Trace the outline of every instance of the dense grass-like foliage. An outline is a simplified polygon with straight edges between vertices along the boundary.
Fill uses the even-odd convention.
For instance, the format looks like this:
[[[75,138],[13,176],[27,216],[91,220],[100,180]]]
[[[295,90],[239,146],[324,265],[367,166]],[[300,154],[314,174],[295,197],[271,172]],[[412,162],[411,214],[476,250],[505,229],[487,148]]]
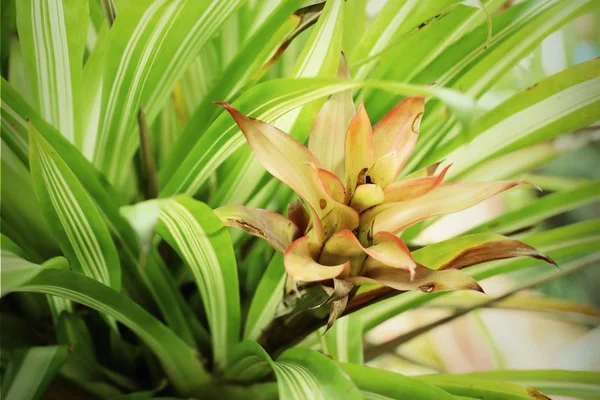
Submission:
[[[589,141],[600,114],[600,59],[579,59],[548,75],[541,66],[541,42],[585,14],[599,11],[597,0],[396,0],[378,1],[356,0],[3,0],[1,70],[2,256],[0,309],[2,397],[6,399],[65,398],[140,399],[160,398],[287,399],[537,399],[555,395],[600,399],[599,374],[585,371],[539,370],[408,376],[364,364],[378,356],[394,353],[398,346],[446,322],[482,307],[513,307],[574,315],[590,327],[600,316],[598,309],[549,297],[511,299],[518,292],[600,262],[599,218],[559,226],[548,219],[600,200],[600,183],[538,175],[538,169]],[[454,308],[453,314],[379,343],[366,342],[364,335],[403,312],[431,304]],[[493,196],[503,204],[486,222],[465,215],[463,228],[439,217],[472,207]],[[501,294],[485,296],[480,282],[487,278],[517,273],[520,281]],[[438,225],[445,234],[441,241],[426,239]]]

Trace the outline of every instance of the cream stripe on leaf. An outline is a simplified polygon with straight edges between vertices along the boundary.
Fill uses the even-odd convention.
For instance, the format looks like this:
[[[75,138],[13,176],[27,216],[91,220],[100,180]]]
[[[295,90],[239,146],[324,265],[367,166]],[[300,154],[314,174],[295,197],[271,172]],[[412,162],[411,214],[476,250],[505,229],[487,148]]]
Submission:
[[[94,162],[106,175],[112,183],[118,182],[122,178],[121,166],[130,160],[139,144],[136,129],[136,116],[140,106],[145,106],[150,124],[158,114],[171,92],[175,83],[192,63],[195,57],[221,24],[240,4],[241,0],[217,2],[190,0],[157,0],[153,2],[141,0],[126,3],[119,9],[119,15],[110,31],[108,52],[106,62],[106,72],[104,76],[102,108],[94,157]]]
[[[19,38],[27,68],[27,74],[40,115],[55,127],[71,142],[75,142],[75,136],[79,129],[79,118],[75,105],[79,102],[85,40],[89,19],[88,2],[77,0],[17,0],[17,23]]]
[[[29,128],[30,148],[30,166],[35,192],[44,214],[57,238],[63,252],[69,260],[74,269],[116,290],[120,290],[121,282],[121,272],[118,254],[107,227],[98,209],[82,185],[57,152],[31,124]]]
[[[243,382],[253,382],[264,378],[268,371],[265,361],[272,370],[277,380],[279,399],[284,400],[291,400],[304,399],[319,400],[340,399],[357,400],[363,398],[359,390],[338,364],[322,353],[304,348],[291,348],[285,351],[274,361],[264,349],[255,340],[247,340],[238,344],[231,353],[228,366],[223,376]],[[255,366],[263,367],[256,376],[248,372]]]
[[[207,205],[185,196],[180,196],[166,203],[161,210],[156,231],[180,256],[191,270],[200,293],[207,316],[211,336],[214,359],[218,367],[225,367],[230,348],[239,341],[240,327],[240,310],[239,289],[236,262],[229,234],[219,219]]]
[[[302,398],[307,399],[323,400],[339,398],[339,393],[344,393],[344,399],[363,399],[361,393],[350,379],[335,362],[319,352],[301,348],[292,348],[285,351],[274,363],[274,370],[278,381],[279,395],[282,400],[289,400]]]

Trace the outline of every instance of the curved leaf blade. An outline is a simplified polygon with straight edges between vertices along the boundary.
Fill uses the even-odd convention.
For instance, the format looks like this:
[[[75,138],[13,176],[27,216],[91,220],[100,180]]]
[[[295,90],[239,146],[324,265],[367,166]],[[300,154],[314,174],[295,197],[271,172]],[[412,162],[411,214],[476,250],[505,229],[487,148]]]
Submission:
[[[156,355],[160,361],[166,373],[179,391],[186,394],[201,393],[201,388],[211,379],[200,361],[198,353],[179,338],[175,333],[138,305],[125,296],[98,282],[81,274],[72,272],[65,269],[43,268],[38,266],[36,274],[30,265],[32,273],[26,281],[22,280],[17,282],[13,280],[11,286],[3,288],[3,292],[23,292],[42,293],[60,297],[74,301],[94,309],[124,324],[140,337]],[[3,284],[10,275],[15,273],[14,269],[3,266],[1,273]],[[62,258],[62,264],[67,266],[67,261]]]
[[[418,399],[455,400],[454,396],[432,385],[422,382],[417,379],[409,377],[396,373],[356,364],[347,363],[341,364],[341,368],[346,372],[367,398],[380,398],[380,397],[400,400],[405,398]]]
[[[118,291],[121,286],[121,274],[119,258],[113,241],[101,215],[96,206],[76,177],[59,155],[34,127],[30,124],[29,128],[30,150],[30,165],[35,191],[46,217],[51,223],[51,227],[57,236],[59,244],[74,268],[88,276]]]
[[[159,215],[156,231],[171,247],[175,249],[191,270],[203,301],[210,327],[213,353],[216,363],[221,367],[225,367],[230,348],[239,341],[240,321],[240,306],[238,281],[235,257],[229,234],[219,219],[208,206],[189,197],[180,196],[164,204]]]
[[[73,0],[27,0],[17,2],[17,18],[20,42],[29,71],[29,80],[38,103],[41,115],[58,129],[73,144],[79,129],[76,108],[79,99],[85,41],[89,19],[88,2]]]
[[[2,381],[2,398],[6,400],[35,399],[41,398],[46,387],[58,372],[67,359],[69,354],[66,346],[41,346],[18,349],[12,352],[6,373]]]

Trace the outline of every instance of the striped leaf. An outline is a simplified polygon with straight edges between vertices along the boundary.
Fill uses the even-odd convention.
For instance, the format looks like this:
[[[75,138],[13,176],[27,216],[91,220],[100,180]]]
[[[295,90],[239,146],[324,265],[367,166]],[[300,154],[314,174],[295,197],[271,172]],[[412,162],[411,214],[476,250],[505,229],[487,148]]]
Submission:
[[[229,234],[219,219],[207,205],[185,196],[180,196],[165,204],[161,209],[156,231],[178,253],[190,269],[200,293],[208,320],[211,334],[212,346],[215,362],[221,367],[225,366],[230,348],[239,341],[240,327],[240,309],[239,290],[235,257]]]
[[[355,364],[346,363],[341,365],[342,370],[354,381],[356,385],[361,391],[365,399],[420,399],[427,400],[431,399],[440,400],[453,400],[457,398],[433,385],[431,385],[420,381],[414,378],[392,372]]]
[[[257,340],[263,330],[275,316],[276,310],[283,298],[283,293],[286,275],[283,263],[283,255],[275,252],[259,284],[254,293],[246,319],[244,327],[244,339]]]
[[[564,396],[589,399],[596,399],[600,398],[600,374],[596,371],[578,371],[556,370],[503,370],[499,371],[479,372],[456,375],[466,379],[474,378],[478,379],[516,383],[522,385],[533,387],[547,395],[558,396]]]
[[[292,348],[287,350],[279,357],[274,365],[274,369],[278,382],[280,399],[285,400],[291,400],[304,398],[323,399],[334,399],[339,397],[340,393],[344,394],[344,399],[363,399],[362,395],[350,378],[341,369],[337,364],[322,354],[314,351],[298,348]]]
[[[25,0],[17,2],[17,19],[20,43],[28,66],[29,78],[41,116],[51,123],[71,142],[75,142],[75,134],[79,130],[76,106],[79,101],[84,49],[89,19],[88,2],[77,0]]]
[[[2,398],[7,400],[38,399],[42,397],[45,389],[58,372],[67,359],[69,354],[67,346],[40,346],[38,347],[21,348],[13,351],[10,356],[8,367],[2,380]]]
[[[428,83],[428,80],[416,79],[427,66],[437,64],[440,56],[447,48],[476,27],[485,23],[488,13],[494,13],[504,2],[500,0],[487,0],[483,2],[485,9],[469,7],[461,3],[450,12],[430,21],[412,34],[390,45],[376,57],[382,61],[370,75],[372,78],[393,80],[398,81]],[[399,101],[398,96],[385,92],[366,89],[363,94],[365,104],[373,110],[370,118],[377,120],[381,117]],[[397,63],[398,57],[410,53],[412,57],[408,57],[401,63]]]
[[[175,286],[173,277],[169,274],[164,263],[158,255],[156,250],[151,251],[145,265],[141,260],[138,244],[133,230],[119,213],[121,196],[80,152],[60,135],[52,126],[47,123],[15,92],[14,88],[2,78],[1,82],[2,100],[2,121],[9,115],[17,128],[16,133],[28,143],[27,118],[56,151],[81,183],[104,217],[104,221],[118,244],[125,280],[129,274],[133,283],[126,287],[128,293],[141,303],[153,308],[151,296],[158,305],[168,324],[189,343],[193,343],[192,334],[189,326],[192,321],[197,322],[196,318],[191,315],[184,315],[183,298]],[[16,203],[22,205],[30,203],[30,196],[18,196]],[[39,248],[41,239],[31,241],[31,247]],[[31,218],[37,213],[33,210],[27,213]],[[3,129],[2,134],[3,139],[8,133]],[[47,253],[49,256],[56,255],[55,251]],[[23,177],[30,179],[24,171]],[[41,222],[36,229],[43,227]],[[29,154],[29,145],[25,149]],[[26,187],[23,182],[20,187]],[[3,176],[7,172],[3,170]]]
[[[236,346],[229,361],[229,366],[225,372],[226,377],[244,382],[249,382],[263,378],[271,372],[275,372],[280,399],[285,400],[308,399],[337,399],[343,393],[343,399],[362,399],[361,394],[352,381],[335,362],[322,354],[311,350],[299,348],[288,349],[274,361],[260,345],[252,341],[245,341]]]
[[[9,263],[8,268],[3,266],[1,273],[3,294],[14,292],[24,292],[41,293],[61,297],[84,305],[94,309],[105,315],[122,323],[134,332],[154,353],[160,361],[165,372],[180,393],[191,395],[201,393],[201,389],[210,379],[199,359],[198,352],[181,340],[175,333],[138,305],[122,294],[96,281],[81,274],[69,271],[67,259],[56,259],[55,264],[60,264],[61,268],[45,268],[38,266],[30,265],[27,271],[27,279],[20,278],[14,279],[19,273]]]
[[[45,215],[58,239],[59,245],[75,269],[96,280],[117,290],[121,288],[121,273],[118,255],[114,244],[101,215],[96,206],[76,177],[56,151],[30,123],[29,129],[30,149],[30,163],[35,192],[41,205]]]
[[[470,230],[469,233],[474,233],[490,231],[506,234],[530,227],[532,227],[549,218],[591,203],[600,202],[600,182],[593,182],[576,189],[560,192],[550,194],[530,203],[495,218]]]
[[[245,87],[260,78],[259,70],[272,56],[276,56],[275,52],[289,33],[299,24],[300,17],[291,13],[302,5],[303,0],[283,1],[268,17],[248,40],[222,73],[207,93],[202,93],[204,96],[201,104],[194,107],[195,111],[186,125],[172,150],[172,154],[182,155],[187,153],[197,139],[198,132],[204,132],[213,120],[216,114],[223,111],[210,106],[214,100],[231,101]],[[170,176],[178,165],[178,157],[174,156],[169,159],[169,163],[162,168],[163,176]],[[196,71],[197,75],[201,75],[201,71]]]
[[[548,78],[527,90],[514,96],[487,114],[477,122],[471,136],[475,139],[466,146],[458,147],[463,144],[463,138],[456,138],[443,146],[441,150],[427,160],[444,158],[453,165],[448,174],[449,179],[455,179],[471,168],[495,156],[505,154],[523,147],[532,145],[564,133],[587,126],[596,121],[597,111],[600,106],[600,60],[596,59],[571,67],[564,71]]]
[[[364,359],[363,346],[363,334],[362,321],[355,315],[349,315],[336,320],[333,326],[326,332],[322,336],[323,351],[336,361],[343,363],[348,363],[362,364]]]
[[[373,62],[365,63],[366,60],[380,53],[408,32],[424,21],[438,14],[443,10],[459,2],[455,0],[392,0],[387,2],[368,27],[350,57],[350,66],[357,62],[362,64],[355,72],[354,76],[358,79],[365,79],[377,63]]]
[[[136,130],[136,116],[140,106],[144,106],[149,122],[153,121],[168,98],[169,93],[202,48],[223,22],[239,5],[241,0],[218,2],[183,0],[160,0],[152,2],[146,0],[125,3],[119,10],[119,15],[110,31],[103,88],[102,110],[94,156],[94,161],[112,183],[121,180],[121,166],[130,160],[139,144]]]
[[[465,377],[454,375],[427,375],[417,377],[417,379],[437,387],[453,395],[474,398],[496,399],[501,400],[505,399],[518,400],[533,400],[546,398],[543,394],[532,388],[511,383],[505,382],[499,382],[491,380],[485,380],[472,377]]]
[[[551,33],[559,27],[592,7],[593,0],[585,0],[567,2],[559,0],[539,1],[534,0],[517,4],[492,19],[493,35],[488,42],[488,30],[486,26],[482,26],[465,36],[445,51],[416,78],[416,82],[436,82],[440,85],[459,88],[479,98],[495,82],[525,57]],[[456,125],[456,120],[446,118],[445,109],[434,103],[428,110],[427,116],[424,120],[421,129],[423,133],[412,162],[406,166],[412,168],[425,165],[432,157],[427,154],[435,151],[435,157],[439,157],[438,151],[447,148],[446,143],[452,139],[463,141],[474,136],[472,131],[466,132]]]
[[[59,254],[58,245],[42,213],[35,195],[31,178],[27,165],[23,163],[6,143],[1,139],[1,179],[3,187],[12,189],[2,191],[2,205],[1,209],[2,221],[2,232],[10,236],[33,259],[40,262],[45,259]]]

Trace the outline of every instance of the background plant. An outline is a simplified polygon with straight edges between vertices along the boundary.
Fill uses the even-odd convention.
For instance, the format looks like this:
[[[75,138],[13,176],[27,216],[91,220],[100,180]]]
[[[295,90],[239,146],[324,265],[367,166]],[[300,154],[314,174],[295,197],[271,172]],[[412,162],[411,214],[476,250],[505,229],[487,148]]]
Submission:
[[[545,38],[585,13],[599,12],[596,0],[456,1],[387,0],[371,19],[373,3],[362,0],[291,1],[242,1],[142,0],[136,1],[20,0],[2,2],[2,303],[2,395],[8,398],[62,397],[153,397],[334,398],[345,397],[522,399],[540,395],[526,386],[530,381],[547,395],[566,394],[582,398],[600,398],[597,372],[540,371],[410,377],[361,365],[365,356],[392,352],[396,346],[441,322],[365,349],[362,335],[402,312],[453,298],[443,294],[374,292],[361,309],[339,320],[327,334],[300,332],[294,339],[302,344],[268,354],[257,341],[280,307],[285,276],[281,257],[265,243],[225,229],[212,209],[230,203],[283,211],[294,195],[267,174],[253,156],[234,122],[212,101],[227,101],[250,116],[272,123],[304,143],[317,112],[327,97],[350,88],[375,122],[405,95],[428,97],[417,148],[402,173],[408,174],[443,159],[452,164],[447,180],[495,180],[522,177],[593,140],[600,107],[599,60],[568,55],[568,66],[550,75],[542,67],[540,45]],[[583,221],[556,226],[547,220],[598,201],[599,183],[535,175],[544,197],[527,188],[494,219],[468,227],[470,234],[500,233],[530,244],[559,262],[561,271],[531,259],[496,261],[464,269],[479,280],[502,274],[518,274],[521,283],[507,293],[598,263],[599,220],[585,216]],[[436,264],[473,244],[458,239],[417,249],[431,220],[409,229],[402,238],[414,247],[413,256]],[[502,305],[502,297],[467,298],[461,308]],[[340,51],[346,53],[353,80],[336,78]],[[583,314],[583,308],[571,304],[567,312]]]

